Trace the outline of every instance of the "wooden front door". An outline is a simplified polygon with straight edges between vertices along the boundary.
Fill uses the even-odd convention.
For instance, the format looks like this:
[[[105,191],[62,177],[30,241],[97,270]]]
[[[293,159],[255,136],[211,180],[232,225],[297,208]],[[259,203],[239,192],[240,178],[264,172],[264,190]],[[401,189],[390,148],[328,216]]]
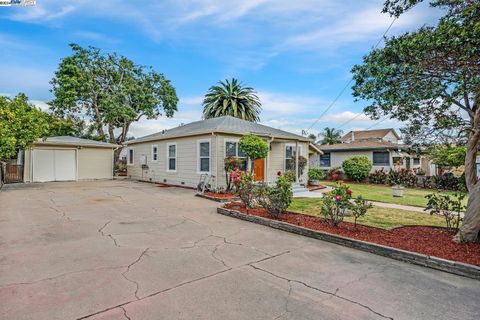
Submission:
[[[254,173],[254,180],[257,181],[264,181],[265,175],[265,159],[258,159],[253,162]]]

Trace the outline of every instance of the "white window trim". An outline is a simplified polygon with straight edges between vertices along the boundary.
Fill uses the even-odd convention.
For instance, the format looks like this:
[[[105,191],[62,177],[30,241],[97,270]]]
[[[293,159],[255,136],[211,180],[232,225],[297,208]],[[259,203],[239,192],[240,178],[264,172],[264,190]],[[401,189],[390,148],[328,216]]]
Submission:
[[[246,161],[247,171],[250,170],[250,162],[247,156],[243,157],[239,157],[238,155],[239,151],[239,143],[240,139],[239,139],[227,138],[229,139],[224,139],[224,160],[227,156],[226,153],[227,147],[226,149],[226,144],[229,142],[237,143],[236,155],[235,157],[239,159],[245,159]],[[223,167],[223,171],[225,174],[225,170]]]
[[[197,151],[196,158],[197,164],[197,174],[211,174],[212,169],[211,167],[212,163],[211,158],[212,150],[212,146],[211,139],[199,139],[201,140],[197,140]],[[200,171],[200,158],[201,160],[200,153],[200,144],[205,142],[208,142],[209,144],[209,157],[208,155],[209,161],[209,171]]]
[[[159,151],[158,146],[159,145],[155,144],[151,146],[151,161],[154,162],[158,162],[159,156]],[[154,160],[154,149],[155,147],[157,151],[156,154],[156,158],[158,159]]]
[[[169,172],[177,172],[178,158],[178,154],[177,143],[173,142],[174,143],[167,143],[166,148],[166,171]],[[171,159],[169,156],[169,147],[173,145],[174,147],[175,145],[175,158],[174,156],[175,162],[175,170],[170,170],[169,167],[169,160]]]
[[[296,147],[296,144],[294,143],[285,143],[283,153],[283,170],[286,171],[286,152],[287,147]],[[298,155],[301,156],[302,154],[302,147],[299,142],[298,147],[298,148],[300,151]]]
[[[132,166],[134,165],[134,161],[135,153],[134,148],[128,148],[127,151],[127,166]],[[132,151],[132,159],[131,159],[132,161],[130,162],[130,151]]]

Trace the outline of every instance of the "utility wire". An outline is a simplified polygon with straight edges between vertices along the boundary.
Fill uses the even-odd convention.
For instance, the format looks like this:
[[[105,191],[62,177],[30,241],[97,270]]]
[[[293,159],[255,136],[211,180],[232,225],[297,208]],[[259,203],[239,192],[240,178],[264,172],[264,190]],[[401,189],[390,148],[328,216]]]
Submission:
[[[304,131],[306,135],[307,133],[308,135],[308,131],[312,129],[321,119],[334,105],[341,96],[352,82],[354,78],[351,78],[348,82],[342,89],[338,95],[335,98],[328,106],[312,124],[308,129]],[[393,25],[397,18],[395,16],[382,36],[378,41],[372,49],[376,49],[381,42],[389,31]],[[361,112],[360,114],[350,120],[352,120],[356,118],[362,114]]]

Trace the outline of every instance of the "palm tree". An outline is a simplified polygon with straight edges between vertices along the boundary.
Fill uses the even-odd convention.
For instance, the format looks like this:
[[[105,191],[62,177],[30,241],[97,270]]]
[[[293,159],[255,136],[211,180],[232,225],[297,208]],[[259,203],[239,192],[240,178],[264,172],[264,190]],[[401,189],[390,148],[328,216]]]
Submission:
[[[341,130],[337,130],[333,128],[326,127],[323,132],[323,133],[319,134],[323,137],[320,144],[325,145],[330,145],[334,144],[341,143],[341,136],[344,132]]]
[[[203,101],[204,110],[203,111],[203,116],[205,119],[219,117],[228,115],[249,121],[256,122],[260,120],[259,116],[261,109],[261,104],[259,99],[252,87],[246,87],[236,79],[232,78],[231,83],[229,80],[221,81],[217,85],[210,87]]]

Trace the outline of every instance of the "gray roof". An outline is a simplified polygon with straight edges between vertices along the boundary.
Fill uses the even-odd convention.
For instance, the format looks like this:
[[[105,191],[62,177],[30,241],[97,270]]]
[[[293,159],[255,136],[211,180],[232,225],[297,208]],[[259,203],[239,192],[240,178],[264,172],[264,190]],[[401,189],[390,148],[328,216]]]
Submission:
[[[225,116],[193,122],[182,126],[139,138],[128,142],[128,144],[132,144],[150,141],[162,140],[195,135],[215,133],[224,133],[244,135],[245,134],[252,134],[283,139],[296,140],[311,142],[312,140],[307,137],[302,136],[278,129],[252,122],[240,119],[230,116]]]
[[[114,148],[118,147],[118,145],[105,142],[86,139],[76,137],[68,136],[55,136],[53,137],[49,137],[45,139],[39,139],[34,143],[37,145],[55,145],[78,146],[88,146],[95,147]]]

